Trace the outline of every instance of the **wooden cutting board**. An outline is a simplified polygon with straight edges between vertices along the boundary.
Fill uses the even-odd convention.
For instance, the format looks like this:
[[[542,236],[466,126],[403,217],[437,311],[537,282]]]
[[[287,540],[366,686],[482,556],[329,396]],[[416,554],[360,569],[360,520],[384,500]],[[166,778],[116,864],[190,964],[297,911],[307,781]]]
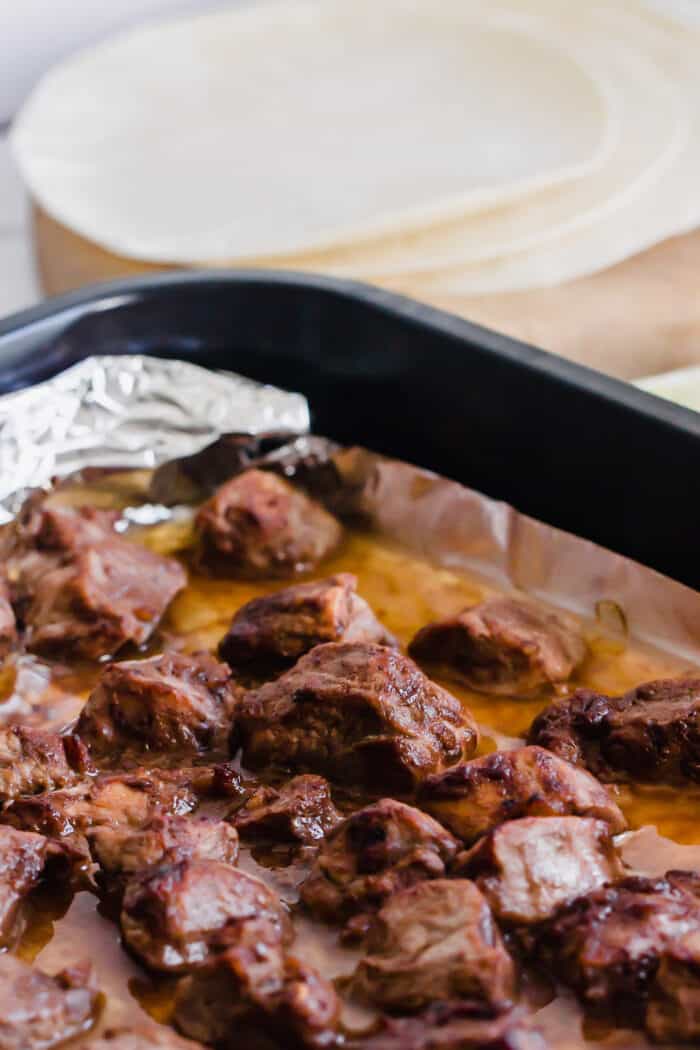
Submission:
[[[397,281],[385,286],[620,378],[636,378],[700,362],[700,229],[689,234],[672,238],[603,272],[556,287],[524,292],[481,296],[428,295],[418,281]],[[36,205],[33,210],[33,234],[39,274],[45,294],[53,295],[97,281],[160,270],[164,267],[138,263],[112,254],[65,228]]]

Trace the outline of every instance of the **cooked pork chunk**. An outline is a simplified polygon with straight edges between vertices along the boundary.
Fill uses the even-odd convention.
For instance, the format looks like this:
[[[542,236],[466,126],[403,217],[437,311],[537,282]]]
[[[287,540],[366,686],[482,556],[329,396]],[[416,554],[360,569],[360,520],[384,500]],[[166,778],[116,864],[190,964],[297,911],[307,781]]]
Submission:
[[[17,516],[3,533],[0,543],[0,554],[7,567],[8,577],[14,590],[23,598],[22,584],[29,578],[25,571],[27,563],[55,553],[70,554],[81,548],[96,545],[113,531],[119,516],[118,511],[88,506],[74,507],[63,505],[51,505],[51,495],[38,488],[32,492],[23,504]]]
[[[657,680],[641,685],[621,696],[608,697],[586,689],[578,689],[572,696],[545,709],[533,722],[529,735],[530,742],[541,745],[572,762],[584,765],[605,780],[635,780],[669,783],[700,780],[700,678]]]
[[[493,597],[454,616],[428,625],[420,630],[409,646],[409,653],[419,662],[437,665],[447,676],[452,676],[473,688],[484,692],[529,695],[551,686],[567,681],[586,655],[586,646],[579,626],[574,619],[562,612],[555,612],[528,599],[512,597]]]
[[[288,917],[277,897],[259,881],[228,864],[217,860],[186,858],[166,861],[133,877],[126,887],[120,921],[125,943],[151,969],[166,972],[185,972],[204,963],[211,952],[238,939],[247,922],[263,920],[276,930],[280,942],[289,938]]]
[[[33,795],[19,796],[6,806],[0,817],[3,823],[22,830],[27,830],[53,838],[71,836],[81,828],[90,826],[92,809],[90,802],[90,797],[93,781],[85,780],[71,787]]]
[[[33,796],[20,796],[8,805],[0,817],[0,821],[25,830],[37,831],[48,836],[64,836],[102,826],[141,828],[157,817],[169,814],[183,815],[192,811],[202,798],[226,799],[240,794],[242,790],[238,776],[227,763],[212,766],[184,767],[177,769],[158,769],[136,768],[127,772],[102,773],[94,778],[87,778],[72,787]]]
[[[142,828],[160,814],[184,814],[195,808],[199,799],[189,776],[169,771],[136,770],[130,773],[101,775],[94,779],[87,779],[72,787],[33,796],[19,797],[7,806],[1,817],[3,823],[65,841],[86,859],[90,857],[86,837],[88,830],[98,827]]]
[[[26,895],[36,886],[43,872],[47,857],[47,841],[43,836],[17,830],[7,826],[0,826],[0,946],[7,946],[15,931],[16,922],[21,904]]]
[[[621,875],[621,865],[613,848],[608,825],[601,821],[579,817],[531,817],[502,824],[480,840],[471,850],[457,858],[455,868],[459,874],[475,880],[499,921],[516,925],[537,923],[549,918],[560,908],[582,894],[597,888]]]
[[[681,873],[670,873],[665,879],[627,878],[578,898],[546,924],[539,940],[538,956],[546,962],[559,979],[573,987],[585,1005],[597,1011],[603,1011],[624,1024],[644,1025],[647,1012],[650,1031],[659,1038],[693,1038],[698,1034],[696,1024],[686,1012],[693,992],[689,986],[685,1002],[680,991],[678,963],[684,954],[694,956],[695,967],[700,961],[695,949],[700,948],[700,903],[694,885]]]
[[[2,954],[0,960],[0,1050],[48,1050],[88,1030],[95,1021],[99,1003],[98,992],[91,986],[89,967],[84,965],[73,967],[52,977],[9,954]]]
[[[204,1050],[202,1044],[193,1042],[177,1035],[171,1028],[155,1024],[150,1024],[136,1028],[128,1027],[110,1028],[101,1035],[89,1040],[82,1045],[82,1050]]]
[[[339,922],[377,909],[396,891],[425,879],[442,878],[457,850],[457,841],[432,818],[416,809],[393,799],[384,799],[352,814],[327,836],[312,871],[302,887],[301,898],[314,914],[330,922]],[[356,927],[361,930],[362,920]]]
[[[400,1018],[383,1017],[375,1034],[345,1043],[347,1050],[549,1050],[544,1039],[523,1012],[516,1010],[496,1013],[482,1002],[462,1000],[449,1003],[438,1003],[414,1017]]]
[[[285,480],[270,473],[253,469],[246,471],[221,486],[210,500],[201,507],[196,519],[198,542],[196,557],[198,567],[217,575],[248,578],[288,577],[311,570],[339,544],[342,532],[340,524],[323,507]]]
[[[75,738],[29,727],[11,726],[0,729],[0,801],[4,802],[20,796],[62,788],[78,782],[82,775],[90,771],[89,760],[86,751]]]
[[[283,984],[277,1000],[272,1002],[268,1010],[270,1018],[269,1029],[271,1036],[284,1048],[297,1044],[300,1049],[321,1050],[339,1042],[338,1031],[341,1005],[332,984],[312,967],[289,955],[285,961]]]
[[[34,498],[26,512],[20,515],[3,544],[11,591],[20,620],[27,626],[27,646],[34,651],[94,659],[113,654],[129,641],[143,644],[150,637],[175,594],[185,586],[186,576],[178,562],[151,552],[116,535],[113,530],[115,514],[89,508],[47,507]]]
[[[149,488],[149,498],[152,502],[172,505],[200,502],[225,482],[247,470],[266,464],[278,454],[284,460],[293,449],[296,436],[294,432],[277,430],[255,434],[234,432],[224,434],[196,453],[166,461],[153,472]],[[305,434],[300,440],[308,442],[313,446],[319,444],[317,459],[324,453],[323,460],[327,460],[334,447],[328,440]],[[303,458],[300,450],[297,460]],[[289,466],[296,467],[296,460]]]
[[[366,643],[328,644],[315,647],[277,680],[245,694],[239,710],[245,762],[253,767],[268,764],[321,773],[336,781],[388,791],[409,791],[429,774],[440,771],[471,755],[477,744],[477,731],[474,721],[455,697],[429,680],[413,662],[394,649]]]
[[[165,814],[157,816],[142,828],[109,824],[98,826],[88,833],[91,852],[100,869],[99,882],[112,894],[121,894],[127,881],[134,875],[151,866],[161,863],[166,856],[170,859],[193,857],[199,859],[211,859],[234,864],[238,855],[238,833],[228,822],[207,816],[181,816]]]
[[[279,788],[261,786],[230,819],[243,838],[261,838],[269,841],[290,842],[299,842],[312,845],[319,842],[343,819],[333,803],[329,786],[324,778],[309,774],[295,777]]]
[[[312,968],[282,953],[266,941],[263,929],[254,942],[250,939],[213,957],[179,984],[174,1020],[183,1033],[226,1050],[237,1050],[244,1045],[266,1050],[320,1050],[337,1044],[340,1003],[332,985]]]
[[[219,644],[219,655],[234,668],[253,668],[272,671],[290,665],[316,645],[331,642],[373,642],[385,645],[396,645],[395,640],[377,620],[368,604],[356,594],[357,578],[348,572],[323,579],[296,585],[264,597],[253,599],[237,611],[227,633]]]
[[[260,1003],[266,1003],[269,997],[278,995],[283,984],[285,957],[280,924],[267,918],[252,918],[226,929],[217,946],[218,950],[212,953],[185,978],[178,985],[174,1017],[178,1028],[190,1037],[217,1044],[225,1044],[230,1034],[240,1036],[246,1020]]]
[[[70,654],[95,660],[116,653],[129,641],[139,645],[146,642],[154,631],[173,597],[185,584],[184,572],[175,560],[163,558],[138,546],[119,539],[110,539],[93,548],[79,552],[70,564],[46,574],[36,585],[33,600],[27,611],[26,620],[31,629],[28,635],[28,649],[49,655]]]
[[[77,724],[76,733],[89,746],[92,756],[112,758],[122,750],[188,754],[225,748],[238,701],[238,691],[231,681],[229,669],[206,652],[191,655],[169,652],[149,659],[113,663],[106,668],[83,710]]]
[[[607,822],[613,835],[625,829],[626,823],[624,816],[605,788],[592,776],[540,747],[530,746],[504,751],[497,751],[428,778],[420,787],[419,802],[468,845],[504,821],[529,816],[558,816],[571,815],[593,817]]]
[[[666,947],[661,956],[655,976],[649,990],[649,1000],[645,1015],[645,1028],[654,1042],[676,1042],[696,1044],[700,1039],[700,931],[696,928],[681,936]]]
[[[358,965],[352,983],[354,994],[385,1010],[410,1012],[423,1008],[438,1000],[469,999],[484,1001],[494,1007],[501,1007],[512,999],[515,985],[515,969],[484,897],[472,882],[460,879],[420,882],[398,892],[388,899],[372,922],[367,940],[367,954]]]

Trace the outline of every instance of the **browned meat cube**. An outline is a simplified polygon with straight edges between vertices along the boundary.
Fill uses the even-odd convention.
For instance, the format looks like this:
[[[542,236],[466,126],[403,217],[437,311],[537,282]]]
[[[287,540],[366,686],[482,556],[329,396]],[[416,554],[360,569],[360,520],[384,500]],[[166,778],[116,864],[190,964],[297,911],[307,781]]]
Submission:
[[[252,469],[237,476],[220,487],[211,499],[202,506],[196,518],[198,541],[196,560],[198,567],[217,575],[247,578],[288,577],[311,570],[339,544],[342,533],[340,523],[321,506],[287,481],[270,473]]]
[[[13,522],[0,531],[0,562],[3,566],[3,575],[8,585],[12,604],[18,607],[21,619],[25,620],[24,611],[31,600],[36,581],[46,572],[68,562],[79,550],[89,548],[115,536],[114,526],[119,516],[117,512],[88,507],[51,506],[49,496],[42,490],[35,490],[26,500]]]
[[[217,944],[218,951],[210,953],[200,966],[192,967],[192,974],[178,983],[174,1015],[176,1025],[187,1036],[224,1046],[229,1035],[236,1033],[243,1043],[241,1033],[247,1018],[272,997],[278,996],[284,982],[285,954],[279,924],[266,918],[252,918],[228,928]]]
[[[90,508],[46,507],[40,499],[32,498],[2,542],[12,594],[21,621],[27,628],[27,648],[50,655],[61,654],[94,659],[113,654],[127,642],[143,643],[149,639],[174,595],[186,585],[186,573],[176,560],[159,556],[114,534],[115,514]]]
[[[360,961],[352,981],[353,993],[387,1011],[412,1012],[436,1001],[466,998],[483,1001],[495,1007],[502,1007],[512,999],[515,987],[515,967],[506,949],[485,898],[471,881],[460,879],[439,879],[411,886],[391,896],[374,919],[367,940],[367,955]]]
[[[78,552],[69,564],[46,573],[35,584],[33,599],[26,612],[26,621],[31,629],[28,635],[28,649],[48,655],[66,654],[89,659],[95,659],[114,654],[129,641],[141,646],[150,638],[171,601],[186,584],[185,572],[177,561],[157,555],[133,543],[117,538],[103,541],[95,547]]]
[[[136,770],[125,774],[103,774],[94,779],[87,779],[72,787],[38,795],[18,798],[8,805],[0,818],[3,823],[65,841],[87,860],[90,854],[85,836],[89,830],[99,826],[141,828],[161,814],[184,814],[195,808],[199,798],[187,776],[174,771]]]
[[[82,965],[67,969],[52,977],[9,954],[2,954],[0,958],[0,1047],[4,1050],[48,1050],[88,1030],[94,1023],[99,1007],[99,993],[90,985],[90,966]]]
[[[567,681],[586,655],[586,646],[580,627],[573,618],[562,612],[555,612],[530,600],[513,597],[493,597],[452,617],[429,624],[418,632],[410,644],[409,653],[418,661],[437,665],[447,677],[452,676],[472,688],[490,693],[526,696]]]
[[[69,554],[81,548],[93,546],[114,530],[120,514],[116,511],[89,506],[75,507],[64,505],[51,505],[51,495],[39,489],[32,492],[25,501],[14,521],[3,534],[0,553],[8,566],[8,575],[13,583],[22,581],[25,560],[48,553]]]
[[[654,681],[641,685],[621,696],[608,697],[586,689],[579,689],[570,697],[547,708],[534,720],[529,733],[530,742],[541,745],[572,762],[583,764],[604,780],[634,780],[668,783],[680,783],[687,780],[700,781],[700,677]]]
[[[100,869],[99,882],[112,894],[121,894],[129,878],[149,867],[161,863],[166,856],[170,859],[189,857],[217,860],[234,865],[238,855],[238,835],[234,827],[225,821],[205,816],[181,816],[165,814],[156,817],[142,828],[108,824],[95,827],[88,834],[91,852]]]
[[[39,510],[34,536],[24,535],[23,544],[34,543],[34,548],[13,561],[22,619],[30,628],[28,646],[36,651],[95,658],[114,653],[128,641],[142,644],[149,638],[175,594],[185,586],[186,576],[181,565],[173,559],[161,557],[114,534],[113,527],[116,514],[89,508],[55,508]]]
[[[438,772],[472,755],[479,735],[472,717],[452,695],[429,680],[413,662],[394,649],[372,644],[329,643],[315,648],[277,680],[245,694],[239,711],[245,762],[253,767],[268,764],[321,773],[333,780],[393,793],[410,791],[430,773]]]
[[[200,501],[210,494],[220,485],[237,475],[266,461],[267,457],[294,440],[296,433],[289,431],[268,431],[254,435],[236,432],[224,434],[199,451],[190,455],[171,459],[159,466],[153,473],[149,487],[149,500],[169,506]]]
[[[111,757],[123,750],[190,754],[225,748],[239,696],[236,686],[232,683],[229,668],[205,652],[190,655],[170,652],[148,659],[118,662],[107,667],[83,709],[75,733],[90,746],[91,755]]]
[[[557,816],[572,815],[593,817],[607,822],[613,835],[626,828],[625,818],[605,787],[592,776],[540,747],[530,746],[504,751],[497,751],[428,778],[420,787],[419,802],[468,845],[504,821],[530,816]]]
[[[10,726],[0,729],[0,801],[4,802],[19,796],[62,788],[78,782],[83,774],[90,771],[88,755],[73,738],[30,727]]]
[[[175,1006],[175,1023],[185,1034],[227,1050],[234,1050],[246,1046],[285,1050],[323,1050],[338,1043],[340,1003],[332,985],[312,968],[291,957],[285,957],[266,942],[264,932],[255,943],[249,942],[214,956],[180,983]]]
[[[90,809],[89,798],[92,785],[92,781],[86,780],[70,787],[33,795],[19,796],[6,806],[0,817],[3,823],[19,829],[26,830],[50,837],[60,837],[72,835],[84,823],[89,826],[88,816]]]
[[[277,1000],[268,1009],[270,1020],[267,1027],[271,1034],[279,1043],[281,1047],[297,1044],[301,1048],[320,1050],[338,1043],[338,1028],[340,1019],[341,1005],[332,984],[318,973],[314,968],[289,955],[285,961],[283,985]]]
[[[645,1015],[644,1026],[654,1042],[697,1043],[700,1039],[700,930],[695,928],[668,945],[661,956],[657,970],[649,991],[649,999]]]
[[[154,471],[149,490],[150,501],[170,506],[180,503],[194,503],[211,494],[218,486],[249,469],[260,467],[293,480],[312,495],[318,494],[326,498],[334,497],[341,483],[333,457],[341,447],[325,437],[277,430],[264,432],[253,435],[246,433],[226,433],[197,453],[168,461]]]
[[[1,565],[0,567],[0,661],[4,658],[13,647],[17,637],[17,632],[15,616],[10,600],[10,590]]]
[[[628,878],[580,897],[545,925],[536,951],[559,979],[572,986],[586,1006],[608,1014],[625,1024],[642,1025],[650,992],[661,963],[684,945],[697,944],[700,933],[700,902],[694,892],[689,891],[683,877],[671,872],[665,879]],[[664,1024],[661,1015],[650,1007],[650,1022],[661,1034]],[[670,974],[667,970],[658,991],[662,993]],[[675,1023],[682,1023],[678,1013]]]
[[[356,594],[357,578],[348,572],[320,580],[296,585],[264,597],[254,599],[243,606],[235,615],[228,631],[219,644],[219,655],[235,668],[252,666],[274,670],[291,664],[315,646],[329,642],[374,642],[384,645],[397,645],[396,641],[378,621],[368,604]]]
[[[392,799],[384,799],[352,814],[327,836],[312,871],[302,887],[301,898],[314,914],[330,922],[337,922],[378,909],[394,892],[425,879],[443,878],[458,848],[456,840],[434,819],[414,808]]]
[[[449,1003],[437,1003],[426,1011],[413,1017],[399,1018],[383,1017],[376,1032],[356,1042],[351,1040],[345,1044],[347,1050],[549,1050],[543,1038],[522,1011],[515,1010],[496,1013],[484,1003],[463,1000]]]
[[[227,798],[236,793],[240,785],[230,775],[228,764],[210,766],[183,767],[174,769],[135,768],[125,772],[104,772],[93,778],[87,778],[72,787],[31,797],[21,796],[8,805],[0,817],[0,821],[49,835],[66,834],[108,824],[141,828],[158,816],[167,814],[182,815],[191,812],[202,798]]]
[[[21,903],[26,896],[37,884],[44,870],[47,857],[47,841],[43,836],[17,830],[7,826],[0,826],[0,945],[7,946],[13,935]]]
[[[204,1050],[202,1044],[193,1042],[177,1035],[172,1029],[163,1025],[151,1024],[135,1028],[129,1027],[111,1028],[105,1031],[102,1035],[89,1040],[82,1045],[82,1050]]]
[[[188,858],[165,862],[134,877],[126,887],[120,920],[123,936],[130,949],[151,969],[166,972],[184,972],[205,962],[211,951],[225,939],[238,936],[239,928],[252,920],[264,920],[278,929],[280,942],[289,937],[288,918],[278,898],[262,883],[230,865],[219,861]]]
[[[602,821],[579,817],[531,817],[502,824],[483,838],[470,850],[457,858],[456,870],[459,874],[475,880],[487,899],[497,919],[508,924],[527,925],[547,920],[560,908],[582,894],[589,892],[620,876],[622,868],[613,847],[608,826]]]
[[[230,819],[243,837],[255,837],[285,842],[294,841],[312,845],[319,842],[342,820],[341,816],[333,803],[328,782],[321,777],[309,774],[297,776],[280,788],[260,787]]]

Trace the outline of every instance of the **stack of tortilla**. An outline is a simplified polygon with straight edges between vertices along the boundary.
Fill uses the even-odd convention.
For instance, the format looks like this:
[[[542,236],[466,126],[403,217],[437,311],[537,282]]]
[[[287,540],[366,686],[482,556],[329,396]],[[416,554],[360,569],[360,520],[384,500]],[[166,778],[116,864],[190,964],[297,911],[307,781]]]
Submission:
[[[365,279],[401,289],[419,280],[426,296],[503,293],[557,284],[600,270],[700,222],[700,30],[636,0],[319,0],[275,0],[139,28],[75,56],[43,77],[16,120],[12,134],[14,153],[31,194],[48,215],[78,235],[123,258],[162,265],[244,265],[281,266]]]

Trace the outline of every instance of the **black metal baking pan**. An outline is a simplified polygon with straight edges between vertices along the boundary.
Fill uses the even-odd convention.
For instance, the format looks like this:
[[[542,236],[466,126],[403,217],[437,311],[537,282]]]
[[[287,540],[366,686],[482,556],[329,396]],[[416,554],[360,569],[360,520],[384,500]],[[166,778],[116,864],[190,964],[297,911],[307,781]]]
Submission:
[[[0,321],[0,393],[32,384],[93,353],[147,353],[186,359],[210,367],[225,368],[306,394],[312,409],[314,430],[346,443],[358,443],[432,469],[517,506],[520,510],[625,554],[693,586],[700,587],[700,506],[697,478],[700,473],[700,416],[605,376],[411,300],[360,284],[320,277],[268,271],[211,271],[176,275],[169,274],[98,286],[53,300]]]

